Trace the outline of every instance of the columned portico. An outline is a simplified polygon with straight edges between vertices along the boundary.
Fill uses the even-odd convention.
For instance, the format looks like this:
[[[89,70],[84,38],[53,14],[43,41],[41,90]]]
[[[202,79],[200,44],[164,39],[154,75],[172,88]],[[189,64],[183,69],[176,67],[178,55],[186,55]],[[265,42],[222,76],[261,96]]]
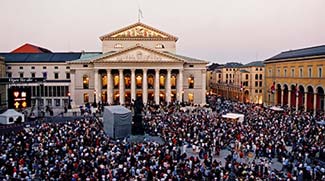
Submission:
[[[154,80],[155,87],[154,91],[155,103],[158,104],[160,103],[159,96],[159,90],[160,92],[159,87],[159,71],[160,71],[159,69],[155,69],[155,82]]]
[[[308,92],[305,92],[304,106],[304,111],[307,112],[307,102],[308,98],[307,100],[308,96]]]
[[[202,70],[202,75],[201,73],[202,77],[202,96],[201,101],[202,99],[202,104],[206,104],[206,70]]]
[[[120,105],[126,104],[125,103],[125,93],[124,78],[123,69],[119,69],[119,99]]]
[[[299,107],[299,96],[297,96],[297,91],[295,96],[296,98],[296,106],[295,104],[296,108],[296,111],[298,111]]]
[[[291,90],[289,90],[288,93],[288,107],[292,106],[291,105]]]

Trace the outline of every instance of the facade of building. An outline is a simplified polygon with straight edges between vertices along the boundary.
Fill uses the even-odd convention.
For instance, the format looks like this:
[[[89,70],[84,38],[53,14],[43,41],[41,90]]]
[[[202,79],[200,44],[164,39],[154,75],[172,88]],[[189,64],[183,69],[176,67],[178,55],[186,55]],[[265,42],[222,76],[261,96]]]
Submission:
[[[107,102],[111,104],[127,104],[140,97],[144,103],[154,103],[178,101],[185,101],[192,102],[196,104],[205,104],[206,94],[206,61],[199,60],[183,56],[176,54],[176,42],[178,38],[174,36],[139,22],[100,37],[102,44],[102,52],[99,54],[85,54],[78,60],[68,62],[71,74],[71,96],[75,104],[79,105],[89,101],[94,102]]]
[[[320,46],[288,51],[283,52],[265,61],[265,70],[266,78],[264,96],[267,105],[279,105],[291,107],[297,110],[312,111],[325,111],[324,98],[324,92],[325,78],[324,74],[325,62],[325,45]]]
[[[215,79],[210,79],[216,82],[212,83],[214,91],[217,95],[224,97],[228,99],[235,100],[242,102],[259,104],[263,104],[263,91],[264,83],[263,85],[264,73],[264,65],[261,61],[252,62],[244,65],[237,63],[228,63],[223,66],[218,67],[215,71]]]
[[[7,86],[31,87],[32,97],[32,104],[38,106],[43,106],[48,105],[54,107],[60,107],[65,106],[71,102],[71,105],[77,107],[86,103],[99,102],[103,102],[111,104],[127,104],[140,97],[144,103],[154,102],[155,103],[177,101],[187,101],[196,104],[205,104],[206,96],[206,61],[196,59],[176,54],[176,42],[178,38],[174,36],[139,22],[100,37],[102,44],[102,52],[57,53],[51,51],[47,49],[32,45],[26,44],[9,53],[0,53],[0,56],[5,57],[6,69],[6,77],[17,78],[44,78],[44,82],[22,83]]]

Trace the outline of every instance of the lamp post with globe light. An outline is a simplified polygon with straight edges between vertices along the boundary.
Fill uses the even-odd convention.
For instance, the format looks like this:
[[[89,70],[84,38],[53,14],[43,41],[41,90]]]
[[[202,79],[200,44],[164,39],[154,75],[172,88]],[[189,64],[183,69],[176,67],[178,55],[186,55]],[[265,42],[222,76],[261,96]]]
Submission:
[[[71,94],[72,93],[68,92],[68,109],[69,109],[73,108],[71,106]]]

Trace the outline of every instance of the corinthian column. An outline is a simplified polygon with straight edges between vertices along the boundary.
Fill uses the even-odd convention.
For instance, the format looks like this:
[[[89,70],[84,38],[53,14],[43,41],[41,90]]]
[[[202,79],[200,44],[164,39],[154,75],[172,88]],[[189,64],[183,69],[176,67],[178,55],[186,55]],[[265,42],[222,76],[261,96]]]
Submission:
[[[171,101],[171,69],[167,69],[167,78],[166,82],[167,80],[166,87],[166,101],[168,105]]]
[[[123,69],[119,69],[119,97],[120,105],[126,104],[125,103],[125,91],[124,80]]]
[[[94,72],[94,88],[95,94],[94,103],[96,100],[96,102],[100,101],[100,96],[99,98],[100,92],[99,76],[98,69],[95,69]]]
[[[155,103],[158,104],[160,103],[159,98],[159,90],[160,92],[159,87],[159,69],[155,69],[155,91],[154,89],[155,93]]]
[[[177,95],[177,100],[181,102],[182,101],[183,87],[183,70],[181,69],[179,69],[179,73],[177,79],[177,93],[178,97]]]
[[[143,97],[143,103],[146,104],[147,104],[148,94],[148,90],[147,75],[147,69],[143,69],[143,83],[142,81],[143,85],[142,83],[143,95],[142,95]]]
[[[113,83],[112,78],[111,69],[107,69],[107,102],[108,104],[112,104],[113,102]]]

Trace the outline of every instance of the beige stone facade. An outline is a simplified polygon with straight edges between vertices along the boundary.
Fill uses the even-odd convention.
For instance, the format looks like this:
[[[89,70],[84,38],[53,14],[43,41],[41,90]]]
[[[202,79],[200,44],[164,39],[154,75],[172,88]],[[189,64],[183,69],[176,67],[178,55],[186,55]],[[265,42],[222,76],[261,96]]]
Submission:
[[[321,46],[315,47],[284,52],[265,61],[266,82],[264,95],[267,105],[287,106],[297,110],[312,111],[325,111],[324,95],[325,75],[324,77],[325,63],[325,46]]]
[[[264,67],[263,62],[253,62],[243,65],[236,63],[229,63],[219,67],[214,70],[214,76],[212,76],[211,80],[216,82],[211,83],[214,93],[225,98],[242,102],[259,104],[263,104],[263,93],[264,81],[263,83],[264,75]]]
[[[103,102],[111,104],[129,104],[134,99],[141,98],[144,103],[154,103],[180,101],[191,102],[195,104],[205,104],[206,96],[206,61],[194,59],[176,54],[176,44],[177,38],[174,36],[151,27],[139,22],[100,37],[102,44],[103,53],[97,54],[85,53],[77,60],[69,62],[71,77],[70,93],[73,106],[82,105],[88,102]]]

